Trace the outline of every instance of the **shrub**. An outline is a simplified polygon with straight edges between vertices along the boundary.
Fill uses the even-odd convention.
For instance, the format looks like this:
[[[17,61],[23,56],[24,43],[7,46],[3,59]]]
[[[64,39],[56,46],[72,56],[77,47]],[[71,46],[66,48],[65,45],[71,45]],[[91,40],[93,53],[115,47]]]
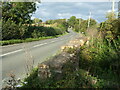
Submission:
[[[2,39],[5,40],[15,39],[19,39],[23,38],[24,34],[26,30],[26,27],[21,25],[22,24],[18,24],[18,25],[13,22],[14,21],[9,20],[6,22],[3,21],[2,28]]]

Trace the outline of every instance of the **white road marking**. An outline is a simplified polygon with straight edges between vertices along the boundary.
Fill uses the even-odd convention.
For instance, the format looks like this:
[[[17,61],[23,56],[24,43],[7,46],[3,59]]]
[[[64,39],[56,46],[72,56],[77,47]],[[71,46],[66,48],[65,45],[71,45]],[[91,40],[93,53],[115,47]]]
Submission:
[[[19,52],[23,50],[24,49],[20,49],[15,51],[10,52],[0,55],[0,57],[2,57],[8,55]],[[34,47],[36,47],[41,46],[46,44],[48,43],[45,43],[41,44],[33,46]]]
[[[54,42],[56,41],[52,41],[50,42]]]
[[[1,57],[12,54],[18,52],[22,51],[24,49],[20,49],[15,51],[10,52],[0,55],[0,57]],[[35,47],[33,48],[38,47],[49,43],[42,43],[44,44],[39,44],[32,47]],[[55,42],[57,41],[51,41],[51,43]],[[59,39],[62,40],[64,39]],[[18,45],[17,43],[16,45]],[[12,45],[11,44],[11,46],[12,46]],[[13,44],[13,46],[14,46],[14,45]]]
[[[24,49],[21,49],[11,52],[0,55],[0,57],[12,54],[18,52],[22,51]]]
[[[44,44],[39,44],[32,47],[38,47],[46,44],[48,43],[42,43]]]

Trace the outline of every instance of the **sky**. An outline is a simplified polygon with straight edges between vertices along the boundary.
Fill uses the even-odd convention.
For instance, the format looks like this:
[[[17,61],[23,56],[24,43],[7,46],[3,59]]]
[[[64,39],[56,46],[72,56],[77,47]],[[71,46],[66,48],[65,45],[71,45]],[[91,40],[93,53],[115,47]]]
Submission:
[[[112,3],[110,2],[40,2],[42,3],[37,3],[37,6],[40,8],[37,8],[36,12],[33,14],[31,19],[38,18],[43,20],[44,21],[52,19],[61,19],[65,18],[69,19],[72,16],[76,16],[78,18],[88,19],[89,13],[90,11],[91,13],[91,18],[95,19],[97,22],[101,22],[106,20],[105,16],[107,12],[110,12],[112,8]],[[118,4],[116,1],[115,6],[115,12],[119,11],[118,10],[118,5],[116,4]]]

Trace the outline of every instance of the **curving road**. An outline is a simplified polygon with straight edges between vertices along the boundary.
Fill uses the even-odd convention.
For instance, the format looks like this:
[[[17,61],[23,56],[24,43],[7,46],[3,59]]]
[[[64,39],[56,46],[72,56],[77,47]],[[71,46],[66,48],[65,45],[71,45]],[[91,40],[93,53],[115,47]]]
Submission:
[[[33,62],[35,67],[36,65],[37,67],[37,64],[42,62],[48,59],[45,58],[49,58],[49,57],[54,55],[55,54],[59,51],[61,46],[66,44],[69,40],[73,39],[74,37],[78,35],[79,34],[77,34],[71,30],[70,29],[70,33],[65,35],[58,38],[43,40],[33,42],[17,44],[14,45],[2,46],[2,54],[0,55],[0,59],[2,56],[2,80],[8,77],[8,74],[12,72],[16,75],[17,79],[19,76],[19,78],[23,78],[26,74],[27,70],[26,67],[27,65],[28,63],[28,65],[32,65]],[[27,63],[27,64],[26,65],[26,61]]]
[[[55,54],[59,51],[61,46],[66,44],[69,40],[73,39],[73,38],[78,35],[77,34],[71,30],[69,31],[70,33],[65,35],[58,38],[49,39],[37,41],[33,42],[17,44],[14,45],[2,46],[2,55],[1,53],[0,57],[2,61],[2,80],[6,79],[11,72],[15,74],[17,78],[23,78],[25,76],[28,69],[25,67],[28,65],[32,65],[34,62],[34,67],[38,65],[37,64],[42,62],[48,59],[45,58],[49,58],[49,57],[54,55]]]

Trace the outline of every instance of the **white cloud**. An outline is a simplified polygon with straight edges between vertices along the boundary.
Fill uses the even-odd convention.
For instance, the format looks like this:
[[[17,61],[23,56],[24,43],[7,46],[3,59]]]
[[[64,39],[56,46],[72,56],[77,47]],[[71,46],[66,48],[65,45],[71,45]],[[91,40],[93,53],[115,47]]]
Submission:
[[[75,4],[76,6],[80,6],[84,4],[85,3],[80,2]]]
[[[109,10],[106,12],[111,12],[113,10]]]
[[[107,12],[112,12],[111,8],[110,10],[107,10]],[[118,12],[118,9],[115,9],[114,12]]]
[[[67,3],[63,2],[57,3],[59,2],[44,2],[40,4],[39,3],[39,7],[33,16],[39,18],[40,18],[44,21],[51,19],[54,19],[67,18],[67,19],[71,17],[72,16],[76,16],[78,18],[88,19],[89,12],[91,11],[92,13],[92,18],[94,18],[98,20],[99,21],[104,21],[105,19],[105,15],[111,8],[112,3],[110,2],[108,3],[107,1],[106,3],[102,2],[98,3],[99,2],[88,3],[90,2],[85,3],[79,2],[69,3],[69,2]],[[114,8],[117,9],[117,7]]]
[[[32,20],[37,17],[32,16],[31,19]]]
[[[58,16],[70,16],[72,14],[68,13],[58,13]]]
[[[62,16],[62,14],[60,13],[58,13],[58,16]]]
[[[69,13],[58,13],[57,16],[58,18],[62,18],[61,19],[70,17],[72,15]]]

